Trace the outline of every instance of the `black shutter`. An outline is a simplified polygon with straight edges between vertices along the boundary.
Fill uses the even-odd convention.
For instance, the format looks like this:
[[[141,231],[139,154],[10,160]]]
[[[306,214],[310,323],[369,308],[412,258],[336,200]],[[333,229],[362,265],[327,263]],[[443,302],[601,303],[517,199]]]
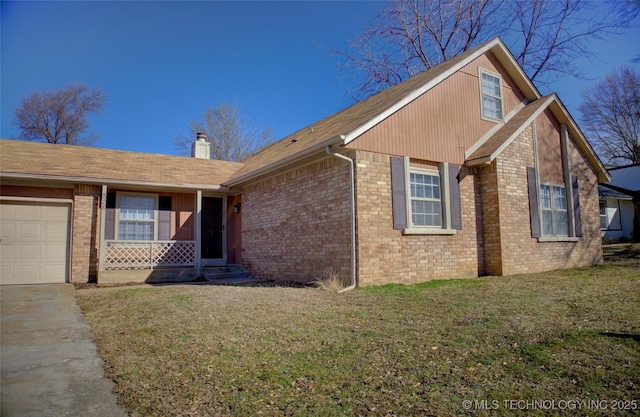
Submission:
[[[449,164],[449,195],[451,220],[450,224],[452,229],[458,230],[462,230],[462,223],[461,202],[459,181],[460,165]]]
[[[578,180],[577,176],[571,176],[573,200],[573,208],[575,231],[575,237],[582,237],[581,222],[580,209]]]
[[[535,168],[531,167],[527,167],[528,190],[529,198],[530,217],[531,225],[531,229],[532,237],[541,237],[541,228],[539,214],[539,210],[538,187],[536,181],[536,173]]]
[[[160,196],[159,198],[158,205],[159,209],[158,214],[158,240],[171,240],[171,207],[172,203],[171,196]]]
[[[405,173],[404,158],[402,157],[391,156],[391,175],[392,191],[393,229],[406,229],[408,226],[407,218]]]
[[[107,192],[106,199],[105,227],[105,240],[115,240],[115,229],[116,201],[116,192]]]
[[[116,208],[107,208],[105,216],[105,240],[115,240],[115,220]]]

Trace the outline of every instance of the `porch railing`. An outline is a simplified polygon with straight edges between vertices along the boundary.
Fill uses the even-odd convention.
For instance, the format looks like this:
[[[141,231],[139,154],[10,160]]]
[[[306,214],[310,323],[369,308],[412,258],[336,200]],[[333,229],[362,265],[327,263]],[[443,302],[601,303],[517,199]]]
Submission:
[[[195,266],[195,253],[196,241],[151,241],[147,242],[137,241],[105,241],[106,245],[104,267],[106,270],[123,269],[152,269],[156,267],[173,266]]]

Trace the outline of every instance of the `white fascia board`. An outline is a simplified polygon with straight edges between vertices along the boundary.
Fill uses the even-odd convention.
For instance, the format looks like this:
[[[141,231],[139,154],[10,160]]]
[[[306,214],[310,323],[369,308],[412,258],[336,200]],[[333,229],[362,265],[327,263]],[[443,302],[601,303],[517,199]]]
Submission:
[[[557,110],[554,105],[550,107],[557,119],[563,118],[568,127],[569,132],[576,144],[587,156],[591,163],[596,165],[599,171],[597,176],[600,183],[611,181],[611,175],[595,152],[590,144],[562,102],[557,95],[553,92],[554,102],[557,106]],[[556,114],[559,110],[560,115]]]
[[[307,148],[297,153],[276,162],[264,166],[241,176],[233,179],[225,183],[225,188],[231,188],[251,180],[252,179],[268,174],[282,167],[293,163],[297,160],[304,158],[322,150],[324,152],[327,146],[338,145],[345,145],[345,135],[338,135],[309,148]]]
[[[111,187],[116,186],[123,186],[132,187],[174,189],[194,190],[225,191],[229,188],[221,185],[199,185],[187,184],[189,185],[168,183],[141,181],[137,181],[117,180],[102,178],[70,177],[72,176],[58,176],[38,174],[33,174],[11,173],[0,172],[0,178],[4,178],[28,180],[64,182],[78,184],[89,184],[100,185],[105,184]]]
[[[356,129],[345,135],[345,146],[349,143],[384,120],[388,117],[416,99],[480,56],[491,50],[498,58],[501,62],[506,59],[517,71],[517,72],[525,81],[527,86],[536,99],[541,98],[540,94],[521,68],[499,37],[495,39],[462,61],[447,70],[421,87],[413,91],[398,102],[386,110]],[[506,72],[510,73],[509,69],[504,64]]]
[[[475,143],[471,147],[465,151],[464,157],[466,159],[471,155],[479,148],[488,140],[514,116],[527,105],[523,102],[521,102],[508,114],[505,116],[504,121],[496,124],[488,131]]]
[[[522,123],[520,125],[516,131],[506,140],[489,156],[489,160],[492,161],[514,140],[519,136],[522,131],[532,123],[543,111],[547,109],[550,103],[555,100],[555,95],[548,98],[539,108]]]
[[[555,96],[551,96],[546,99],[546,101],[519,126],[517,130],[513,133],[489,156],[466,161],[464,165],[471,166],[478,165],[492,162],[513,140],[543,112],[555,98]],[[486,137],[483,141],[483,143],[490,138]],[[465,158],[468,156],[468,150],[465,154]],[[500,125],[501,128],[504,125]]]

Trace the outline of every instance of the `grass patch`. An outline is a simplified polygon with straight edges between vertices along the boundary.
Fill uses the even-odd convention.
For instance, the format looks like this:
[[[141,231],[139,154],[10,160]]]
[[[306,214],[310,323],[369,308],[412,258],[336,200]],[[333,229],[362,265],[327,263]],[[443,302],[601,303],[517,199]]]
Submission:
[[[640,275],[636,267],[616,264],[531,275],[434,282],[410,286],[393,285],[357,290],[340,295],[314,288],[183,286],[77,291],[77,299],[92,326],[108,377],[114,379],[119,400],[132,416],[167,415],[213,416],[314,416],[401,415],[405,416],[504,415],[603,415],[603,411],[584,409],[566,411],[506,409],[502,400],[637,399],[640,382]],[[464,401],[500,400],[496,410],[465,409]],[[638,410],[621,410],[614,415],[632,415]]]

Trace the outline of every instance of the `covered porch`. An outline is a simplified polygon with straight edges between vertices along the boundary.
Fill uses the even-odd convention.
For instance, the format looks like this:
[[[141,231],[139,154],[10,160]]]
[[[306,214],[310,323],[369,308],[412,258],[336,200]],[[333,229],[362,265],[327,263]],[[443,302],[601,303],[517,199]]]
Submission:
[[[144,282],[148,283],[193,281],[203,276],[205,268],[215,266],[221,267],[241,263],[241,195],[227,195],[219,190],[193,189],[166,190],[135,188],[111,187],[103,184],[100,201],[99,218],[99,249],[97,282],[103,283]]]

